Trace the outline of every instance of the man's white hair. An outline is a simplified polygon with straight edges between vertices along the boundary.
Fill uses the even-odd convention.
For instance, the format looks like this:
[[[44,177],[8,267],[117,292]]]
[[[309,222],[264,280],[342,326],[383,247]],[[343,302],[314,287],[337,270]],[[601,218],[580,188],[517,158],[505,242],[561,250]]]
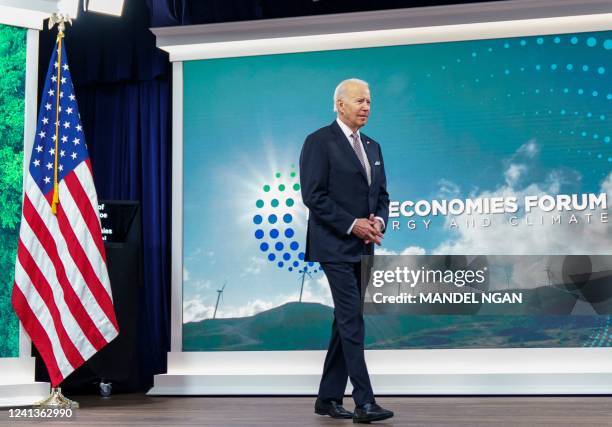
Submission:
[[[337,102],[339,99],[343,99],[346,94],[346,88],[349,83],[357,83],[362,84],[369,88],[369,84],[365,81],[360,79],[354,78],[351,78],[344,80],[338,84],[334,92],[333,101],[333,111],[337,113]]]

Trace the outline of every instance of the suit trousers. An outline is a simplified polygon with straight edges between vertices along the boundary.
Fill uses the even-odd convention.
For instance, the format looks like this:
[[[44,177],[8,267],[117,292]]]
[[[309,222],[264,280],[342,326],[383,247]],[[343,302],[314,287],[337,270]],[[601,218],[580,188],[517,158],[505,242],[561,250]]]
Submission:
[[[325,401],[333,400],[341,404],[349,377],[353,387],[352,395],[356,405],[361,405],[375,402],[364,355],[364,348],[365,328],[362,307],[363,301],[361,293],[361,262],[325,262],[321,265],[327,277],[330,287],[334,304],[334,316],[331,335],[319,389],[318,397]]]

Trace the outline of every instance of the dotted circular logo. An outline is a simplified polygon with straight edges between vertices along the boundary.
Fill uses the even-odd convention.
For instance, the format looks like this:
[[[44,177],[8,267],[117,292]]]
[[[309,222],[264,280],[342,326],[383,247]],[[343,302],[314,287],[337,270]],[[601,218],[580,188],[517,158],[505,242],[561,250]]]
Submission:
[[[305,245],[304,241],[307,216],[307,210],[302,203],[299,179],[293,163],[288,172],[276,172],[273,179],[260,185],[254,205],[254,213],[252,219],[255,229],[253,235],[257,242],[259,251],[264,254],[267,260],[281,269],[300,274],[309,273],[316,273],[320,271],[320,266],[313,262],[305,262]]]

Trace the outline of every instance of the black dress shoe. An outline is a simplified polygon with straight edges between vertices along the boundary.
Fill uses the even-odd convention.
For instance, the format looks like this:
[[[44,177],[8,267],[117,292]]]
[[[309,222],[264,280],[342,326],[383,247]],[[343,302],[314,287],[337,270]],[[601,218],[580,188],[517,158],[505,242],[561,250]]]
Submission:
[[[346,409],[340,404],[335,401],[331,401],[327,402],[317,398],[315,405],[315,413],[321,415],[325,415],[329,416],[333,418],[342,419],[349,419],[353,418],[354,414]]]
[[[375,403],[370,403],[362,405],[355,407],[355,412],[353,418],[353,423],[369,423],[375,421],[379,421],[387,419],[393,417],[394,413],[381,407]]]

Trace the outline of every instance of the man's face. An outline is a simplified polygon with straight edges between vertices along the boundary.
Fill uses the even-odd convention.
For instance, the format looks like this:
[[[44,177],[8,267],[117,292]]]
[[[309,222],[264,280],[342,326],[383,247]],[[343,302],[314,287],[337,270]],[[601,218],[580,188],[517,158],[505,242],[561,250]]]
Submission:
[[[371,100],[370,97],[370,92],[367,86],[360,83],[352,82],[347,84],[345,96],[338,100],[337,108],[340,115],[341,120],[349,126],[354,131],[362,127],[366,124],[369,117]]]

